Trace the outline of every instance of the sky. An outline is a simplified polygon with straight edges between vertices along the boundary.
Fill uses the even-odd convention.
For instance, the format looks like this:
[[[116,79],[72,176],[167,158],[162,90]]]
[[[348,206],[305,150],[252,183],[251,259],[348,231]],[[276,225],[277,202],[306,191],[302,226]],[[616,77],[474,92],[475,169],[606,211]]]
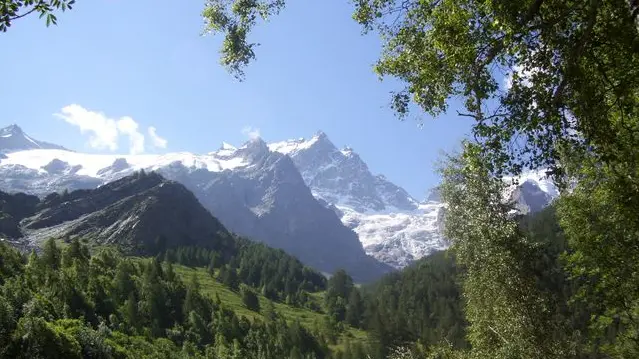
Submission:
[[[251,136],[258,135],[268,142],[311,136],[322,129],[337,147],[351,146],[364,160],[374,174],[382,174],[420,200],[439,181],[433,165],[443,151],[453,150],[469,131],[471,122],[455,115],[399,121],[389,107],[390,91],[401,89],[401,84],[391,79],[380,81],[372,68],[380,53],[380,42],[376,34],[362,35],[361,27],[350,18],[353,8],[349,1],[313,1],[291,0],[280,15],[257,27],[251,39],[262,44],[256,50],[257,59],[246,71],[246,81],[238,82],[219,65],[220,37],[202,36],[203,22],[200,15],[204,1],[137,0],[94,0],[77,2],[73,10],[58,15],[58,26],[46,27],[43,20],[33,16],[17,20],[6,33],[0,33],[2,80],[0,87],[0,127],[15,123],[34,138],[58,144],[77,151],[97,153],[159,153],[184,151],[202,153],[214,151],[224,142],[239,146]]]

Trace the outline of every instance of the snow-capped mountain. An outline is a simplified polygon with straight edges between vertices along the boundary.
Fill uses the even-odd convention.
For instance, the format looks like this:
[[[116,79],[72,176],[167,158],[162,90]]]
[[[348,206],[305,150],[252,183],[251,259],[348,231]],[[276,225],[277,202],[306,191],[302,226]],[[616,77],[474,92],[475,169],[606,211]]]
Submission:
[[[551,179],[547,178],[545,169],[536,171],[530,171],[518,176],[516,183],[510,176],[503,179],[509,185],[506,189],[504,195],[504,199],[514,204],[517,211],[522,214],[533,213],[538,212],[550,204],[553,200],[559,196],[559,190]]]
[[[19,126],[14,124],[7,127],[0,129],[0,152],[34,149],[64,149],[63,147],[45,142],[36,140],[30,137],[26,134],[23,131]]]
[[[338,214],[344,224],[355,231],[368,254],[396,268],[401,268],[422,257],[436,251],[446,249],[449,245],[443,236],[443,223],[444,207],[438,188],[432,189],[424,201],[418,201],[410,196],[404,189],[389,181],[382,175],[374,175],[359,155],[350,148],[338,149],[323,132],[319,132],[309,139],[291,140],[269,144],[270,149],[290,156],[315,197]],[[528,173],[520,178],[519,184],[508,187],[505,199],[516,203],[520,213],[536,212],[542,209],[558,196],[558,192],[550,180],[544,178],[542,171]]]
[[[217,151],[201,155],[184,152],[161,155],[116,155],[88,154],[52,149],[36,149],[20,151],[7,151],[0,160],[0,190],[11,192],[19,191],[43,196],[55,191],[94,188],[131,174],[137,170],[156,171],[168,179],[180,182],[195,195],[200,202],[231,231],[285,250],[309,265],[328,273],[343,267],[358,281],[370,281],[391,270],[388,266],[365,254],[355,232],[344,226],[337,215],[314,198],[291,159],[281,153],[270,151],[266,143],[260,139],[254,139],[238,148],[225,144]]]
[[[16,148],[14,142],[0,143],[0,190],[17,191],[43,196],[56,191],[94,188],[128,175],[140,169],[157,171],[167,178],[184,184],[213,215],[232,231],[286,250],[317,269],[329,272],[344,267],[359,281],[373,279],[393,268],[401,268],[430,253],[447,248],[449,243],[442,237],[444,206],[437,188],[433,189],[423,201],[416,200],[403,189],[381,175],[374,175],[359,155],[350,148],[338,149],[323,132],[319,132],[309,139],[300,139],[267,144],[260,139],[251,140],[238,148],[224,142],[218,150],[201,155],[185,152],[156,155],[107,155],[78,153],[32,139],[15,125],[0,131],[41,147]],[[515,202],[520,212],[535,212],[547,206],[558,194],[552,182],[544,178],[543,172],[532,172],[521,177],[518,185],[509,186],[504,198]]]
[[[394,210],[409,211],[417,209],[419,205],[405,190],[389,181],[382,175],[374,176],[369,170],[367,165],[358,154],[348,147],[338,150],[324,132],[319,132],[309,140],[300,139],[269,144],[271,150],[290,156],[293,160],[305,180],[315,195],[330,203],[344,207],[352,208],[359,212],[374,212]]]
[[[441,234],[443,204],[437,200],[425,201],[421,203],[413,198],[402,188],[389,181],[382,175],[373,175],[366,164],[352,148],[338,149],[323,132],[319,132],[311,138],[285,141],[269,144],[270,149],[290,156],[314,195],[336,211],[344,224],[355,231],[368,254],[396,268],[404,267],[413,261],[438,250],[446,249],[448,244]]]

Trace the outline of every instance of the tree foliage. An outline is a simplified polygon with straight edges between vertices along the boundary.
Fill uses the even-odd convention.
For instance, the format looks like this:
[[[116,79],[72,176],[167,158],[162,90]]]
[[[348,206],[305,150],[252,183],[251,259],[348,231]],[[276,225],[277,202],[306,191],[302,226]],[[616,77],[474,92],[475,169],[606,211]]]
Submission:
[[[513,214],[512,207],[503,201],[504,182],[491,176],[480,150],[474,145],[467,144],[461,157],[451,157],[448,166],[443,169],[442,195],[448,205],[445,230],[446,237],[450,239],[458,263],[464,267],[463,288],[466,316],[469,323],[468,336],[474,358],[564,358],[569,357],[563,324],[557,321],[559,317],[558,306],[552,293],[540,287],[538,283],[543,281],[538,265],[542,263],[543,248],[526,236]]]
[[[205,20],[205,31],[216,34],[222,32],[225,36],[221,50],[221,64],[225,67],[238,79],[242,79],[244,75],[244,67],[255,58],[254,48],[258,45],[247,40],[248,33],[258,20],[267,20],[270,16],[278,13],[285,4],[285,0],[240,0],[236,1],[218,0],[207,0],[202,14]]]
[[[114,250],[107,248],[92,256],[80,242],[73,242],[62,251],[54,241],[48,241],[41,256],[31,255],[28,261],[4,243],[0,243],[3,267],[17,269],[10,271],[2,271],[0,290],[0,358],[217,358],[221,359],[242,358],[285,358],[292,352],[300,353],[303,358],[323,358],[330,355],[329,349],[305,328],[295,323],[290,324],[273,311],[264,321],[257,318],[251,321],[239,316],[223,304],[203,295],[195,278],[185,285],[175,274],[170,263],[162,263],[155,258],[142,260],[123,257]],[[255,294],[252,289],[243,287],[242,292]]]
[[[190,266],[201,267],[208,266],[208,271],[222,283],[237,291],[241,282],[251,287],[260,289],[263,295],[272,300],[283,301],[289,298],[287,304],[301,306],[309,304],[304,292],[316,292],[326,288],[326,279],[322,274],[304,265],[297,259],[283,251],[271,248],[263,244],[236,237],[234,244],[217,249],[209,249],[201,247],[181,247],[168,249],[160,256],[168,261]]]
[[[398,346],[408,346],[417,343],[424,347],[431,347],[445,341],[458,350],[467,347],[465,336],[465,329],[467,325],[462,308],[461,289],[459,285],[459,271],[451,253],[447,251],[433,254],[396,273],[389,274],[376,283],[363,288],[362,290],[365,307],[362,326],[368,331],[372,341],[378,344],[378,356],[388,355],[391,348]]]
[[[242,298],[243,304],[249,309],[258,312],[260,311],[260,304],[259,299],[257,295],[254,290],[249,287],[245,285],[240,285],[240,291]]]
[[[57,18],[55,14],[56,11],[65,11],[72,8],[75,3],[75,0],[2,0],[0,3],[0,31],[6,32],[15,20],[22,18],[31,14],[38,14],[40,18],[45,18],[46,25],[57,24]]]
[[[576,302],[589,303],[593,308],[593,339],[597,342],[603,340],[605,349],[612,357],[626,358],[639,355],[639,322],[637,315],[639,304],[639,248],[637,244],[639,239],[639,189],[637,181],[639,169],[633,164],[639,154],[638,152],[622,160],[602,164],[594,155],[576,156],[567,161],[567,169],[577,180],[574,190],[560,199],[557,204],[558,217],[571,250],[567,255],[567,268],[577,284]]]

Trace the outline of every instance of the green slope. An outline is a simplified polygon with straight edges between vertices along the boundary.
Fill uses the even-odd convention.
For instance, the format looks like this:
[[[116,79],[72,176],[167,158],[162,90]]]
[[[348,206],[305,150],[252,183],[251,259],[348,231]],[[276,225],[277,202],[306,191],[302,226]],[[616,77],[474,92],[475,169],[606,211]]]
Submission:
[[[258,318],[263,319],[263,315],[247,308],[243,303],[240,294],[232,290],[218,281],[204,268],[193,268],[180,265],[174,264],[174,269],[177,274],[182,277],[182,281],[187,282],[195,275],[199,283],[201,292],[213,298],[217,295],[224,304],[239,315],[244,316],[250,319]],[[297,320],[304,326],[312,331],[316,330],[324,321],[327,316],[322,312],[316,312],[306,308],[301,308],[287,305],[283,303],[272,302],[276,311],[290,322]],[[358,341],[363,342],[367,341],[367,334],[365,331],[347,326],[345,326],[343,331],[339,336],[337,344],[331,345],[332,349],[337,349],[342,347],[346,341],[354,342]],[[310,293],[310,298],[321,307],[323,295],[323,291],[316,293]],[[261,309],[265,308],[270,300],[258,293]]]

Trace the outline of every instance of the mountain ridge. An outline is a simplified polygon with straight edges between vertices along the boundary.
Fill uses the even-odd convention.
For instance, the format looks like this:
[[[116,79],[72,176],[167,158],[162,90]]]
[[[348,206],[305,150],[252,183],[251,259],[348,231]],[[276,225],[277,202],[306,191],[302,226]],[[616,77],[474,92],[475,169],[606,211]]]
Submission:
[[[50,194],[40,200],[31,200],[29,205],[20,211],[11,210],[20,199],[14,199],[14,205],[4,206],[1,211],[6,215],[14,217],[16,227],[10,238],[27,247],[36,247],[48,238],[65,239],[79,238],[90,239],[95,245],[117,244],[128,249],[137,254],[154,254],[158,250],[156,242],[159,237],[164,238],[166,247],[197,245],[204,247],[212,247],[215,240],[223,240],[230,236],[222,224],[207,211],[202,206],[192,193],[179,183],[167,180],[158,174],[141,172],[134,175],[121,178],[95,189]],[[3,203],[10,204],[9,194],[0,193],[4,199]],[[16,193],[17,198],[25,195]]]
[[[395,268],[402,268],[414,261],[436,251],[446,249],[449,244],[442,234],[444,206],[437,187],[433,188],[423,201],[416,200],[409,193],[380,174],[373,174],[364,160],[351,147],[337,148],[324,132],[319,131],[310,138],[267,143],[260,138],[254,138],[237,147],[223,142],[218,150],[200,155],[187,152],[160,154],[121,155],[85,154],[56,149],[35,149],[7,152],[0,160],[0,188],[42,195],[55,191],[94,188],[142,169],[155,171],[186,186],[208,210],[234,232],[285,250],[320,270],[329,272],[342,267],[356,271],[355,278],[372,278]],[[558,193],[550,181],[539,178],[540,174],[530,173],[524,176],[520,184],[506,189],[505,198],[515,202],[520,213],[535,212],[546,206]],[[384,264],[376,265],[367,255]]]
[[[342,268],[347,270],[359,281],[370,281],[393,269],[366,255],[355,232],[343,225],[336,213],[320,204],[306,185],[290,157],[269,150],[268,146],[262,139],[253,139],[238,148],[225,144],[217,151],[202,155],[184,152],[161,155],[110,155],[88,154],[52,149],[34,149],[7,153],[0,161],[0,190],[19,191],[42,196],[54,191],[95,188],[133,173],[138,170],[156,171],[168,179],[177,181],[193,192],[202,204],[231,231],[286,251],[319,270],[329,272]]]

